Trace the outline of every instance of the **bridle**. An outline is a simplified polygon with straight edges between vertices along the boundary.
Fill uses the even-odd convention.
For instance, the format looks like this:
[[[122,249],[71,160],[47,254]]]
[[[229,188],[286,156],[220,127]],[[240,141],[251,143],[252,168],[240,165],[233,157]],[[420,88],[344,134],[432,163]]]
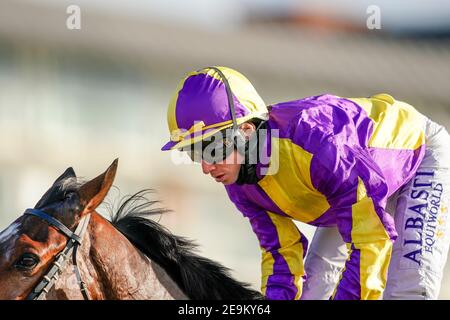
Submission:
[[[75,273],[80,290],[85,300],[91,300],[86,285],[82,280],[77,263],[77,251],[82,242],[83,237],[87,229],[90,219],[90,213],[82,217],[75,231],[73,232],[62,223],[53,217],[42,211],[37,209],[27,209],[23,214],[37,217],[47,222],[51,226],[57,229],[57,230],[68,238],[67,244],[63,250],[55,256],[55,260],[51,265],[47,273],[43,276],[42,280],[38,283],[26,298],[26,300],[41,300],[45,299],[50,289],[52,288],[62,272],[69,258],[72,257],[72,261]]]

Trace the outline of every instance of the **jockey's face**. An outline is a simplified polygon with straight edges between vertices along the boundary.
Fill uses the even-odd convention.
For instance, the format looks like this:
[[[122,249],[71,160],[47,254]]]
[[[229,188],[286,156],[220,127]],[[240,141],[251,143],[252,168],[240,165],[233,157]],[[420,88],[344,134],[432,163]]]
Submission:
[[[201,162],[202,170],[204,174],[208,174],[218,182],[226,185],[235,183],[237,181],[240,169],[241,164],[243,161],[243,156],[239,154],[235,149],[224,161],[212,164],[209,163],[203,160]]]
[[[204,174],[210,175],[219,183],[226,185],[232,184],[236,182],[238,178],[241,165],[244,161],[244,156],[242,155],[235,149],[225,160],[215,163],[211,164],[204,160],[201,161],[202,170]],[[249,137],[255,132],[255,125],[250,122],[246,122],[241,125],[240,129],[244,136]]]

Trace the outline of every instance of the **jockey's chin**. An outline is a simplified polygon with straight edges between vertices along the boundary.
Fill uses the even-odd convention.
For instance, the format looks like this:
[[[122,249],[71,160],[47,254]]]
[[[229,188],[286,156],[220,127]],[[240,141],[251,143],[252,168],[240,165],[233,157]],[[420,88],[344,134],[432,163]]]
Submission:
[[[207,161],[202,161],[202,169],[203,173],[211,176],[215,181],[224,185],[229,185],[234,183],[237,181],[242,161],[242,157],[235,149],[224,161],[213,164],[209,164]]]
[[[217,178],[215,178],[216,182],[221,183],[224,185],[228,185],[232,184],[236,182],[238,178],[238,173],[237,175],[231,174],[226,174],[221,177]]]

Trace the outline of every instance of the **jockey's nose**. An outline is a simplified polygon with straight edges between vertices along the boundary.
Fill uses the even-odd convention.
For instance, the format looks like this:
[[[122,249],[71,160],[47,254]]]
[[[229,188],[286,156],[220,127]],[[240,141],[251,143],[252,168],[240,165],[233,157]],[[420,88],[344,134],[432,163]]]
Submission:
[[[215,170],[215,164],[211,164],[203,160],[201,162],[202,170],[204,174],[209,174],[214,168]]]

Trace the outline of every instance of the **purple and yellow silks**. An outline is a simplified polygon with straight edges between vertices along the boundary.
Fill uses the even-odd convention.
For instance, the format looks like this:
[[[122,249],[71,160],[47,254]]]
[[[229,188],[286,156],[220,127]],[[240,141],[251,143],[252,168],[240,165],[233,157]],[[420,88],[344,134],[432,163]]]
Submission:
[[[423,129],[424,117],[412,107],[385,94],[380,94],[370,98],[346,99],[330,95],[324,95],[273,105],[268,123],[269,129],[279,129],[278,137],[267,137],[266,145],[270,150],[270,167],[276,163],[277,170],[275,174],[263,176],[257,185],[231,185],[225,186],[230,198],[244,215],[248,217],[262,247],[262,289],[269,299],[291,299],[300,297],[304,273],[302,257],[306,250],[306,241],[294,225],[292,219],[317,226],[337,226],[349,249],[349,257],[334,295],[333,299],[378,299],[384,290],[393,242],[397,236],[392,217],[384,210],[387,198],[412,177],[424,155],[425,139]]]
[[[230,198],[249,221],[260,243],[262,254],[262,291],[270,299],[300,299],[304,277],[303,259],[308,243],[291,220],[296,220],[316,226],[337,226],[349,250],[349,257],[339,283],[333,295],[333,299],[378,299],[384,290],[393,242],[397,236],[392,218],[385,210],[387,198],[408,181],[414,174],[425,153],[424,117],[411,106],[386,94],[380,94],[369,98],[346,99],[331,95],[323,95],[272,105],[268,122],[268,129],[280,130],[277,136],[268,135],[264,146],[270,156],[270,165],[257,164],[257,169],[261,179],[257,185],[228,185],[226,189]],[[189,74],[181,81],[169,105],[167,116],[171,138],[161,150],[179,149],[204,139],[233,125],[223,81],[213,69],[206,68]],[[219,67],[228,80],[232,91],[238,125],[255,117],[267,119],[267,108],[249,81],[240,73],[229,68]]]

